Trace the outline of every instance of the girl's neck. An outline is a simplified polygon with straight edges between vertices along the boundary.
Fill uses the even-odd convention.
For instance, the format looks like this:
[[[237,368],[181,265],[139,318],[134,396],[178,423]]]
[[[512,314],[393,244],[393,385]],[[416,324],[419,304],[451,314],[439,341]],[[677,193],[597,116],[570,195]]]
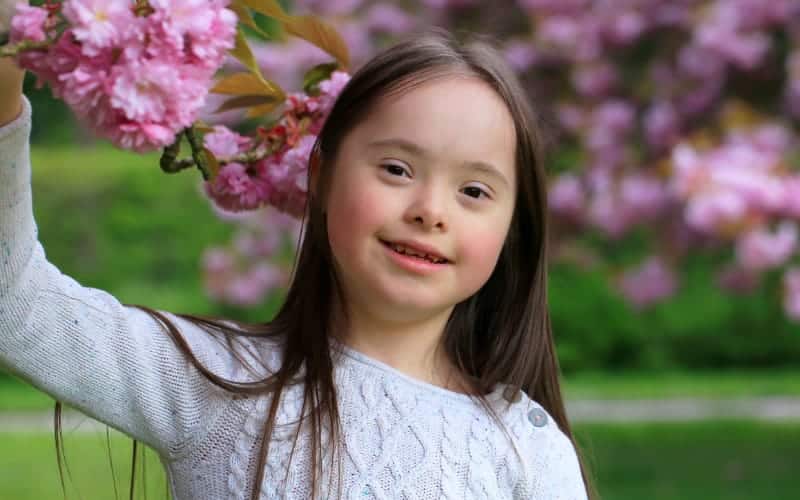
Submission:
[[[449,359],[441,345],[444,328],[450,312],[432,318],[426,322],[389,324],[361,314],[351,312],[349,323],[345,325],[342,317],[338,315],[334,320],[333,325],[343,343],[365,355],[392,367],[413,378],[459,393],[469,393],[469,386],[465,378]]]

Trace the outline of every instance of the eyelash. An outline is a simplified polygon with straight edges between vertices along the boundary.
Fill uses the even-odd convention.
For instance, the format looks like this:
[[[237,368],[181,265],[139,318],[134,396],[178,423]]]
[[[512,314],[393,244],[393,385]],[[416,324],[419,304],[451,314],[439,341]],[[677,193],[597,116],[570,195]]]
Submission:
[[[400,169],[406,174],[406,169],[400,165],[384,163],[379,166],[384,170],[388,172],[390,167],[394,167]],[[477,189],[483,195],[488,199],[490,199],[489,193],[482,189],[478,187],[474,186],[469,186],[464,189]],[[470,198],[476,199],[480,199],[480,196],[476,197],[470,196]]]

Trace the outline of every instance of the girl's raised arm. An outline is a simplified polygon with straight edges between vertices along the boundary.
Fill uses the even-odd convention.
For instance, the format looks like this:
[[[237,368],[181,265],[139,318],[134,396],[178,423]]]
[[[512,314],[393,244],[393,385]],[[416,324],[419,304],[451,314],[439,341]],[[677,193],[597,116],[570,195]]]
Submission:
[[[32,115],[30,103],[20,92],[22,73],[6,60],[0,63],[0,116],[8,122],[0,126],[0,367],[14,373],[55,398],[66,403],[140,441],[167,457],[178,457],[202,438],[230,401],[227,393],[208,382],[175,345],[172,339],[151,316],[137,308],[125,306],[105,291],[82,286],[50,263],[40,242],[32,209],[31,174],[29,143]],[[235,373],[234,358],[222,349],[219,342],[188,321],[166,313],[182,333],[201,362],[215,372],[230,379]]]

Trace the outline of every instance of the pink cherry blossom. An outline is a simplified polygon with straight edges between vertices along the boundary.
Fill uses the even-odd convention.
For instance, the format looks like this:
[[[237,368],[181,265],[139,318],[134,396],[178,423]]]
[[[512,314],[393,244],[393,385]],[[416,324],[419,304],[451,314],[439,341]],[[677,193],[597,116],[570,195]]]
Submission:
[[[214,73],[228,50],[233,47],[236,24],[236,15],[226,8],[226,0],[155,0],[149,4],[156,9],[145,16],[134,15],[132,1],[66,0],[61,5],[61,13],[68,24],[47,51],[26,51],[19,56],[20,65],[36,74],[40,84],[49,83],[54,95],[63,99],[90,129],[122,148],[143,152],[163,147],[173,142],[176,134],[193,123],[204,103]],[[42,36],[33,26],[42,21],[42,12],[23,10],[15,22],[20,29],[33,30],[28,34],[36,39]]]
[[[132,2],[125,0],[70,0],[63,3],[62,13],[71,24],[73,34],[77,40],[83,43],[84,52],[88,55],[95,55],[104,48],[119,43],[123,38],[125,31],[135,26],[135,19],[132,9]]]
[[[209,0],[148,0],[149,5],[159,14],[162,21],[169,24],[171,29],[177,33],[194,35],[204,33],[210,29],[215,14],[214,10],[206,8]]]
[[[245,165],[238,163],[228,163],[222,167],[214,180],[205,184],[205,192],[217,205],[226,210],[235,212],[254,209],[262,205],[272,191],[268,183],[258,176],[251,174]]]
[[[327,80],[320,82],[319,86],[320,94],[318,97],[319,113],[326,115],[330,112],[336,99],[350,79],[350,75],[341,71],[334,71]]]
[[[241,135],[231,130],[224,126],[218,125],[213,128],[213,132],[209,133],[204,136],[204,144],[216,157],[221,158],[232,157],[247,150],[252,145],[252,139]]]
[[[111,139],[114,144],[121,148],[141,153],[165,147],[173,142],[175,135],[175,130],[167,126],[155,123],[138,123],[124,120],[119,115],[117,120],[108,120],[106,128],[94,129],[98,134],[102,133]],[[92,121],[89,126],[94,128],[96,121]]]
[[[48,11],[42,8],[30,6],[26,4],[20,3],[16,5],[16,12],[11,22],[10,41],[16,43],[22,40],[28,40],[40,42],[47,38],[46,31],[46,22],[48,18]]]
[[[140,122],[155,122],[163,120],[167,111],[176,98],[175,92],[181,87],[182,81],[178,68],[173,65],[158,61],[132,61],[128,64],[116,65],[110,91],[110,104],[121,111],[128,120]]]
[[[297,145],[287,151],[280,157],[272,157],[259,163],[257,167],[259,171],[259,176],[267,180],[272,189],[270,193],[270,204],[282,211],[300,217],[304,214],[306,199],[308,163],[311,151],[316,140],[316,136],[308,135],[302,137]]]
[[[107,89],[110,82],[108,67],[101,64],[92,64],[88,62],[82,62],[72,71],[61,73],[58,77],[58,84],[59,92],[67,103],[82,117],[86,117],[91,113],[110,112],[109,107]],[[106,122],[102,118],[100,122]]]

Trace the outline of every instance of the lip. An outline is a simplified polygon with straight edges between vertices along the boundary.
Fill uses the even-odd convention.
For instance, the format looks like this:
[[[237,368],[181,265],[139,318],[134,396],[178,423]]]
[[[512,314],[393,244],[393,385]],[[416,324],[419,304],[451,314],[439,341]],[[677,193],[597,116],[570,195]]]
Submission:
[[[443,255],[435,248],[413,240],[380,240],[384,245],[393,244],[400,245],[414,250],[417,252],[427,254],[437,258],[445,260],[445,264],[448,264],[452,263],[451,259]]]
[[[394,250],[384,239],[380,241],[385,250],[389,259],[397,266],[409,272],[423,276],[443,270],[449,267],[450,261],[443,263],[437,264],[427,260],[402,254]]]

